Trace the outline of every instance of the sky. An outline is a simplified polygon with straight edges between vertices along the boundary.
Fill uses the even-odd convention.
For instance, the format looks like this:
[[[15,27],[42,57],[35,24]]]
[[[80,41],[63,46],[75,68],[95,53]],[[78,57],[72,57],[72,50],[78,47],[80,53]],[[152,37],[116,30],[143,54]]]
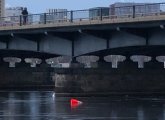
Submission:
[[[23,7],[27,7],[29,12],[32,13],[42,13],[46,12],[47,9],[60,9],[75,10],[79,10],[86,9],[94,7],[107,7],[111,4],[115,3],[116,2],[145,2],[154,3],[165,2],[165,0],[6,0],[6,7],[19,7],[17,6]]]

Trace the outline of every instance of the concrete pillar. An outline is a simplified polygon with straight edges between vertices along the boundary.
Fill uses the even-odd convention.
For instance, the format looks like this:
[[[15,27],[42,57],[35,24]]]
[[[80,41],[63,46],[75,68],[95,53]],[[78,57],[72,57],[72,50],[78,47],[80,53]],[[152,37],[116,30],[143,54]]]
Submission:
[[[157,56],[156,59],[158,62],[163,62],[164,66],[165,69],[165,56]]]
[[[138,64],[138,68],[144,68],[144,62],[148,62],[151,61],[152,58],[150,56],[140,55],[134,55],[129,58],[134,62],[137,62]]]
[[[76,60],[80,63],[84,64],[86,68],[95,67],[91,65],[93,64],[91,63],[96,63],[99,59],[99,57],[97,56],[79,56],[81,57],[77,57]]]
[[[21,61],[21,59],[16,57],[7,57],[3,58],[4,62],[9,62],[9,67],[15,67],[15,65],[16,63],[20,63]]]
[[[58,64],[63,63],[68,63],[68,65],[71,61],[71,57],[67,56],[61,56],[59,57],[58,57],[46,59],[46,63],[50,65],[52,66],[50,67],[56,67]]]
[[[126,60],[126,57],[121,55],[107,55],[109,56],[105,56],[104,59],[106,62],[111,62],[112,64],[112,68],[118,68],[118,62],[122,62]]]
[[[41,64],[42,60],[38,58],[25,58],[25,62],[28,63],[30,63],[30,67],[36,67],[37,64]]]
[[[51,65],[51,67],[53,67],[57,66],[59,62],[58,62],[56,58],[50,58],[45,60],[47,64]]]

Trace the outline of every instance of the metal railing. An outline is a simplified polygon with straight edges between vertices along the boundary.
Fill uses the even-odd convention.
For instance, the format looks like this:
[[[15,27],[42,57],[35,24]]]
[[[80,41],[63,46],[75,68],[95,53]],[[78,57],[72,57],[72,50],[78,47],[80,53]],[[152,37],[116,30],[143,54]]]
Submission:
[[[26,24],[24,20],[25,20],[24,16],[15,16],[1,17],[0,20],[0,27],[9,26],[23,26],[28,25],[47,24],[54,24],[73,23],[87,21],[91,22],[92,21],[99,20],[97,21],[109,20],[113,20],[125,18],[137,18],[151,16],[165,15],[165,3],[155,3],[153,4],[134,5],[130,6],[114,7],[104,8],[100,7],[101,8],[95,8],[84,10],[67,11],[61,12],[46,13],[36,14],[32,14],[28,15],[26,19]]]

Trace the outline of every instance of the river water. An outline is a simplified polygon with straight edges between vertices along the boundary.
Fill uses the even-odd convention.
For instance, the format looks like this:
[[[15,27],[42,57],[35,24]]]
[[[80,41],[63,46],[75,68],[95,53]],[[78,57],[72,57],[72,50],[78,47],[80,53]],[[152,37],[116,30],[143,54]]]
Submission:
[[[70,104],[70,99],[72,98],[66,97],[56,97],[53,91],[13,91],[15,92],[8,91],[0,92],[0,120],[165,120],[165,97],[144,97],[146,96],[140,97],[128,97],[130,96],[122,97],[78,97],[76,98],[84,103],[79,106],[73,108]]]

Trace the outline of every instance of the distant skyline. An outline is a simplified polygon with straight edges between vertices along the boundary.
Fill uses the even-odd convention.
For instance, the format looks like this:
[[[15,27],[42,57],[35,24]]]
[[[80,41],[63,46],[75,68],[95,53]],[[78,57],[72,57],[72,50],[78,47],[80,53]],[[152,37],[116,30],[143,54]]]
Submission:
[[[62,9],[75,10],[86,9],[94,7],[107,7],[111,4],[115,3],[116,2],[143,2],[152,3],[165,2],[164,0],[6,0],[6,7],[19,7],[19,6],[23,7],[27,7],[29,12],[32,13],[42,13],[46,12],[47,9]]]

